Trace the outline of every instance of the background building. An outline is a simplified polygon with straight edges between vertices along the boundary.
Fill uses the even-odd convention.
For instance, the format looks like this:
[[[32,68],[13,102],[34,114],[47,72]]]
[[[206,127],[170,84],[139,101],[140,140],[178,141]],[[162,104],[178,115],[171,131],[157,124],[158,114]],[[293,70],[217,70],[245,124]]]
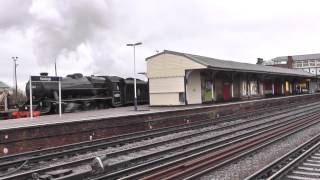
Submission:
[[[320,76],[320,53],[316,54],[297,55],[291,56],[283,56],[277,57],[267,61],[265,61],[261,64],[265,65],[281,67],[293,69],[301,70],[312,73],[313,74],[317,76]]]

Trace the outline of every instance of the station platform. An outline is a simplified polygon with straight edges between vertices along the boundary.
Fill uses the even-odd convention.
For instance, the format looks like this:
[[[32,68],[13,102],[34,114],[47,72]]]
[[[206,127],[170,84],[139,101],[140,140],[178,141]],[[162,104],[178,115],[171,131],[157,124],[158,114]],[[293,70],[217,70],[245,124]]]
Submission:
[[[304,102],[320,100],[320,94],[306,94],[302,95],[288,96],[281,97],[222,103],[218,104],[178,106],[170,107],[150,107],[147,105],[138,105],[138,111],[134,111],[134,106],[126,107],[113,108],[101,110],[62,114],[62,116],[56,115],[52,115],[36,117],[32,119],[28,118],[0,120],[0,156],[22,152],[80,142],[87,141],[125,134],[177,125],[181,125],[205,119],[236,113],[249,111],[267,107],[278,106],[282,104],[288,104],[296,102]]]
[[[271,101],[275,100],[291,98],[292,97],[309,96],[313,94],[306,94],[302,95],[299,95],[270,98],[250,100],[213,104],[186,105],[180,106],[169,106],[151,107],[148,105],[138,105],[138,111],[134,111],[134,107],[133,106],[113,108],[99,110],[85,111],[73,113],[66,113],[61,116],[57,115],[58,114],[35,117],[33,119],[29,118],[10,119],[4,120],[0,120],[0,130],[23,128],[30,127],[48,125],[69,123],[72,122],[87,121],[99,119],[106,119],[110,118],[131,116],[158,113],[172,112],[180,110],[186,110],[204,108],[220,107],[233,105],[237,104],[252,103],[259,101]]]

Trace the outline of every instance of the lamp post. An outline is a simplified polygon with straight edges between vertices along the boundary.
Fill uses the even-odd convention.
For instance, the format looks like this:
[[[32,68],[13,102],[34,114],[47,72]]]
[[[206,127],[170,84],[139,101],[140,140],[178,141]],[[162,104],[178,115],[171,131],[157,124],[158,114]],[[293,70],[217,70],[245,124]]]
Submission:
[[[17,106],[17,72],[16,74],[17,64],[18,66],[17,61],[18,57],[12,57],[14,64],[14,70],[15,84],[15,102]]]
[[[135,58],[135,46],[141,45],[143,43],[141,42],[136,42],[138,43],[131,44],[127,44],[127,46],[132,46],[134,51],[134,110],[137,111],[137,99],[136,84],[136,73]]]

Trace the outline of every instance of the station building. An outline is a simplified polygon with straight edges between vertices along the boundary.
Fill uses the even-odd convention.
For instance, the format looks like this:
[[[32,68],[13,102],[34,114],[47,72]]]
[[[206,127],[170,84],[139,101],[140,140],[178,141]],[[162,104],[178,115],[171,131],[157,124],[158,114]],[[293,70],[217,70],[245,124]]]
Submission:
[[[317,91],[316,87],[310,86],[310,82],[316,79],[316,76],[308,72],[285,68],[260,65],[223,60],[207,57],[179,52],[164,50],[164,51],[147,58],[147,74],[149,82],[150,106],[165,106],[210,103],[236,100],[261,98],[271,96],[279,96],[312,92]],[[308,84],[305,88],[298,85],[302,83]]]

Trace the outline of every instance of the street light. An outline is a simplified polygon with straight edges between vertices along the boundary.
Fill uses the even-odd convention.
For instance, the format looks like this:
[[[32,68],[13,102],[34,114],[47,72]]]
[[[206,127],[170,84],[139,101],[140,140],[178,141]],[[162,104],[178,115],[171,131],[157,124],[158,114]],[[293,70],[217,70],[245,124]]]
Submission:
[[[135,58],[135,46],[141,45],[143,43],[141,42],[136,42],[138,43],[131,44],[127,44],[127,46],[133,46],[134,52],[134,110],[137,111],[137,99],[136,84],[136,73]]]
[[[18,57],[12,57],[14,64],[14,70],[15,84],[15,102],[17,106],[17,72],[16,74],[17,64],[18,66],[17,61]]]

